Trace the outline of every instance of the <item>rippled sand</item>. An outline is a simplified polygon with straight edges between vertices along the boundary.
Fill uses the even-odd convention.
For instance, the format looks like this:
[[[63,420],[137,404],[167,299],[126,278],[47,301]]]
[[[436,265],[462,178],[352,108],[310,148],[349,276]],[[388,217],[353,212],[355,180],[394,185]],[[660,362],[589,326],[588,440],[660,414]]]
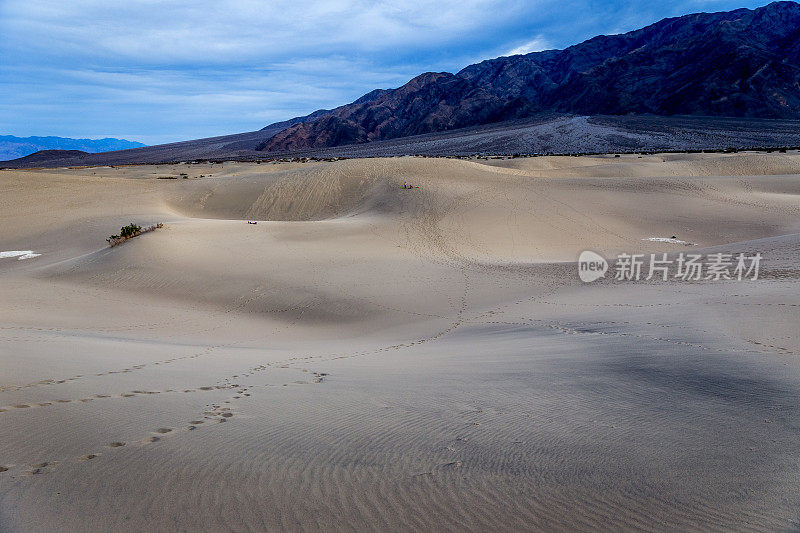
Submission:
[[[297,164],[166,165],[0,172],[0,250],[34,250],[40,257],[0,260],[0,531],[213,530],[398,530],[797,529],[800,504],[800,364],[800,153],[471,160],[396,158]],[[765,256],[759,281],[648,282],[578,281],[575,259],[586,248],[610,257],[622,252],[679,252],[687,247],[693,252],[760,252]],[[129,222],[166,226],[113,248],[105,247],[105,238]],[[404,180],[421,188],[401,190]]]

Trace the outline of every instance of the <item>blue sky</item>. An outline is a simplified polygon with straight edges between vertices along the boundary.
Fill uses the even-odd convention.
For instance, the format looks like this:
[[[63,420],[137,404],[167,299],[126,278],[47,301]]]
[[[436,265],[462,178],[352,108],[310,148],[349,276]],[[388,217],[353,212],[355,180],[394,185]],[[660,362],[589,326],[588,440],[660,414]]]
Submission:
[[[396,87],[424,71],[455,71],[482,59],[549,48],[562,48],[599,34],[622,33],[667,17],[700,11],[718,11],[763,5],[765,1],[687,0],[656,2],[649,0],[611,1],[589,0],[457,0],[392,2],[377,0],[213,0],[0,0],[0,133],[20,136],[45,135],[86,138],[119,137],[151,144],[256,130],[270,123],[346,103],[372,89]]]

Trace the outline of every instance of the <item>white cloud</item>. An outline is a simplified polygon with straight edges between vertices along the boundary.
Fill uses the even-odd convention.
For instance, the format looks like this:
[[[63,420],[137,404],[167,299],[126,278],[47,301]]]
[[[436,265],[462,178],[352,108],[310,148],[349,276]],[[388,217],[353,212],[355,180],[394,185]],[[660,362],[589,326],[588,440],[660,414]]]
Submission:
[[[542,35],[538,35],[537,37],[518,46],[506,52],[508,53],[502,54],[507,56],[529,54],[527,53],[537,52],[554,48],[552,44]]]
[[[313,0],[304,2],[295,0],[173,0],[169,2],[142,0],[119,2],[104,0],[2,0],[0,10],[0,29],[7,43],[12,41],[16,50],[36,51],[51,56],[78,54],[94,58],[108,56],[118,59],[153,64],[202,61],[207,64],[254,61],[275,61],[292,57],[312,55],[325,56],[332,51],[365,52],[390,49],[400,46],[410,49],[427,47],[435,43],[444,43],[487,24],[495,24],[514,15],[514,9],[496,10],[497,0],[440,0],[436,2],[417,0],[398,2],[367,0]]]

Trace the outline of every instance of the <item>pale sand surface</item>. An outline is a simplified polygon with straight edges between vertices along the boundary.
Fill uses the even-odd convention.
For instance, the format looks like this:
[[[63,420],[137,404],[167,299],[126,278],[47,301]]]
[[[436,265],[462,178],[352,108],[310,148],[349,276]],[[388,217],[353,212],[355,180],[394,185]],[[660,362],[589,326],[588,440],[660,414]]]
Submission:
[[[800,154],[741,153],[483,160],[396,158],[297,164],[166,165],[0,172],[0,251],[32,251],[40,257],[0,260],[0,531],[353,530],[797,529],[800,520]],[[584,248],[612,257],[620,252],[744,252],[764,254],[760,281],[579,282],[575,260]],[[129,222],[166,225],[115,248],[106,248],[105,237]],[[695,246],[647,240],[674,236]],[[421,188],[403,191],[404,180]]]

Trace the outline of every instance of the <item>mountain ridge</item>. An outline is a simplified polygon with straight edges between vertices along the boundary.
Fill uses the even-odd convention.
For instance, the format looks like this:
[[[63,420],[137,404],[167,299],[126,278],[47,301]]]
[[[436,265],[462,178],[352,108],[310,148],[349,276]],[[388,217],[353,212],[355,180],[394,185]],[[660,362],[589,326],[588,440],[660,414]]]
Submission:
[[[320,148],[384,140],[527,117],[543,111],[592,115],[652,114],[657,115],[696,115],[792,119],[800,118],[800,3],[784,1],[758,8],[711,13],[697,13],[665,19],[626,34],[597,36],[567,48],[490,59],[468,66],[456,73],[423,73],[397,89],[371,91],[354,102],[280,123],[286,128],[257,146],[257,150],[276,152]]]

